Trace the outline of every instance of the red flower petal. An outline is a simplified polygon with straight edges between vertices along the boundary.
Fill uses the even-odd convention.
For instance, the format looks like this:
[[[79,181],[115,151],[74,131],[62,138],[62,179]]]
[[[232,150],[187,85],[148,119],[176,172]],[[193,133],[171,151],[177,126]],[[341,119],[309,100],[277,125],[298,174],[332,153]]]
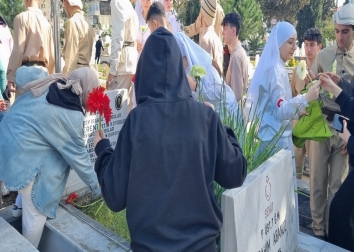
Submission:
[[[110,110],[106,113],[112,112],[111,108],[110,107],[110,100],[108,96],[104,93],[105,89],[104,88],[100,86],[101,87],[94,88],[91,93],[88,94],[88,96],[86,104],[86,110],[91,113],[95,113],[98,112],[101,116],[105,114],[105,111],[109,108]],[[105,122],[107,123],[110,121],[111,115],[109,117],[107,114],[107,117],[104,118],[109,120]]]

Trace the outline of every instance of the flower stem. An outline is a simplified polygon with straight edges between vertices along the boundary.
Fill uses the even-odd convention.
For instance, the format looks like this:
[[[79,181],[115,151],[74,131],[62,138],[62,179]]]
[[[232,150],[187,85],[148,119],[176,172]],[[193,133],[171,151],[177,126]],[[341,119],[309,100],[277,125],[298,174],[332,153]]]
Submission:
[[[101,123],[102,119],[101,115],[99,115],[99,120],[98,129],[99,131],[102,130],[102,121]]]

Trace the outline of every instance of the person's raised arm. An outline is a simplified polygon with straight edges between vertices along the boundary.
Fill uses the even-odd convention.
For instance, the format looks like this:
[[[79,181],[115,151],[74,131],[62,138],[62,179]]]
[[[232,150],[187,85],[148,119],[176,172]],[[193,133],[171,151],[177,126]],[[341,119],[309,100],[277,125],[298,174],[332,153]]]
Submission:
[[[241,148],[231,128],[223,126],[219,120],[219,124],[217,130],[217,155],[215,173],[215,181],[223,187],[227,189],[235,188],[242,186],[247,174],[247,161],[244,156]]]

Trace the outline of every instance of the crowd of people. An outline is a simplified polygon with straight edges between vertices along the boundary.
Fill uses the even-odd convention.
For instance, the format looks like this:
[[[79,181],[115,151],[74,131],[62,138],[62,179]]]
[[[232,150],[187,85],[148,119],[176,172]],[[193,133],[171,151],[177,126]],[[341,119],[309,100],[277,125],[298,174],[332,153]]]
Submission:
[[[97,159],[93,168],[84,144],[82,127],[88,93],[99,84],[97,73],[90,66],[92,51],[96,48],[95,63],[99,63],[100,54],[103,47],[101,38],[94,44],[94,30],[83,14],[81,0],[61,0],[68,19],[65,24],[65,42],[62,54],[65,62],[62,73],[54,73],[54,51],[52,29],[39,8],[39,0],[23,0],[27,9],[14,19],[14,39],[8,30],[6,21],[0,18],[0,45],[2,53],[0,64],[0,180],[4,182],[3,193],[9,190],[19,192],[13,211],[14,216],[22,216],[23,234],[34,246],[38,247],[46,218],[54,218],[71,168],[75,170],[90,189],[94,199],[101,194],[110,209],[120,211],[127,208],[127,220],[132,241],[131,248],[137,251],[215,251],[216,243],[222,224],[221,210],[215,198],[213,181],[227,189],[241,186],[246,176],[247,162],[232,129],[221,124],[222,108],[232,115],[240,111],[244,95],[247,89],[243,115],[245,124],[256,117],[261,118],[258,133],[259,151],[263,150],[278,133],[283,132],[276,146],[289,150],[296,156],[291,166],[283,169],[293,169],[295,189],[297,184],[296,178],[301,178],[305,153],[309,156],[310,180],[310,201],[314,235],[349,250],[354,251],[354,235],[352,171],[347,178],[349,164],[354,161],[346,153],[354,154],[353,139],[350,134],[351,124],[344,121],[344,133],[337,133],[333,127],[333,116],[337,113],[353,119],[352,105],[354,73],[354,4],[349,3],[334,14],[335,44],[322,49],[322,34],[317,28],[309,28],[304,35],[306,64],[314,83],[302,94],[309,81],[300,77],[295,69],[290,82],[285,65],[294,55],[297,45],[297,34],[293,25],[284,21],[276,23],[271,32],[249,85],[247,54],[239,40],[242,23],[241,16],[235,12],[225,14],[217,0],[201,0],[200,14],[192,25],[182,27],[173,8],[173,0],[136,0],[135,8],[130,0],[111,0],[112,35],[109,73],[106,83],[106,90],[126,89],[129,95],[128,102],[129,115],[120,132],[115,150],[101,130],[96,132],[94,142]],[[323,102],[322,112],[333,136],[321,142],[308,140],[303,148],[293,148],[292,131],[295,122],[309,113],[306,109],[311,102],[321,98]],[[200,83],[189,74],[194,66],[203,66],[207,72]],[[321,87],[334,94],[334,98],[324,97],[320,94]],[[10,108],[8,99],[14,93],[15,101]],[[194,42],[190,37],[199,34],[199,43]],[[203,97],[204,104],[196,101],[198,94]],[[335,61],[336,73],[331,71]]]

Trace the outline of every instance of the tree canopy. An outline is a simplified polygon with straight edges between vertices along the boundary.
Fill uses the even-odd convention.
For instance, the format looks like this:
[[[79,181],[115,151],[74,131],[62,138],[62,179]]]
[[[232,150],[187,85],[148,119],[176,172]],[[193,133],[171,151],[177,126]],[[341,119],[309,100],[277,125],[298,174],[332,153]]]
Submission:
[[[13,30],[13,22],[15,17],[20,13],[25,10],[24,3],[23,5],[23,0],[0,0],[0,15],[4,18],[11,30]]]
[[[289,21],[293,24],[296,20],[296,16],[300,9],[302,9],[305,5],[309,4],[309,0],[296,0],[298,1],[290,0],[257,0],[260,4],[264,16],[269,20],[275,18],[278,20],[285,20]]]

